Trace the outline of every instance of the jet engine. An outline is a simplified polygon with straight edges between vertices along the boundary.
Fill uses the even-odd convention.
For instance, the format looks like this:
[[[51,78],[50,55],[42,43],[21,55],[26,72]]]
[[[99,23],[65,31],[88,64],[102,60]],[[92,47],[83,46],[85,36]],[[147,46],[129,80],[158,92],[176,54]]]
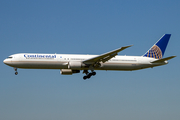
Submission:
[[[61,69],[60,73],[63,75],[71,75],[75,73],[80,73],[80,70],[76,70],[68,69]]]
[[[68,64],[68,68],[71,69],[78,69],[82,68],[82,63],[80,62],[69,62]]]

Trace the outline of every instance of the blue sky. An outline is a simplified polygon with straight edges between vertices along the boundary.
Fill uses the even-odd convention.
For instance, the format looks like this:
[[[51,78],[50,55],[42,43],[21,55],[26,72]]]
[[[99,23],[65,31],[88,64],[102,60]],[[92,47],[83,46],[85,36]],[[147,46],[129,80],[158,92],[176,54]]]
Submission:
[[[122,119],[127,120],[131,119],[136,120],[167,120],[171,119],[175,120],[179,120],[180,116],[180,86],[180,68],[179,59],[180,17],[180,1],[176,0],[171,1],[165,0],[164,1],[158,0],[145,1],[141,0],[115,1],[108,1],[104,0],[94,1],[85,1],[81,0],[75,1],[66,0],[60,1],[41,0],[21,1],[4,1],[0,0],[0,47],[1,51],[0,76],[0,119],[5,120],[12,120],[16,119],[21,120],[41,120],[39,119],[48,120],[50,119],[57,120],[61,119],[66,120],[83,120],[102,119],[107,120],[111,119],[116,120]],[[69,76],[60,75],[59,70],[40,70],[18,69],[19,74],[15,77],[13,68],[7,66],[2,62],[7,56],[17,53],[53,53],[76,54],[101,54],[113,50],[122,46],[134,44],[134,46],[119,53],[121,55],[142,55],[165,33],[173,34],[172,35],[164,56],[167,57],[173,55],[177,55],[177,57],[169,61],[168,65],[155,68],[129,72],[121,71],[97,71],[97,75],[89,80],[84,81],[82,73]]]

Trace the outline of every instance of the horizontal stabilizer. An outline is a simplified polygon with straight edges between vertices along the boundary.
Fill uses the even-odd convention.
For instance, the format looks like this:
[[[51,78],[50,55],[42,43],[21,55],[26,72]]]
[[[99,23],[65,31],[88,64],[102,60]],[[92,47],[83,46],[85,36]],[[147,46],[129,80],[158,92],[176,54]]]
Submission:
[[[158,63],[166,61],[171,59],[177,56],[171,56],[166,58],[161,59],[151,62],[152,63]]]

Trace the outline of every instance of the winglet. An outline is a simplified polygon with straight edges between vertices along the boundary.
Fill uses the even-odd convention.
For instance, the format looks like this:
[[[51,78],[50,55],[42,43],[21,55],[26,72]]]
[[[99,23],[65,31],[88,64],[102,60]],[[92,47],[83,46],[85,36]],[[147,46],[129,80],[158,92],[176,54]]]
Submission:
[[[150,57],[152,58],[161,59],[162,58],[164,54],[168,43],[170,38],[171,34],[164,34],[150,49],[142,56],[146,57]]]

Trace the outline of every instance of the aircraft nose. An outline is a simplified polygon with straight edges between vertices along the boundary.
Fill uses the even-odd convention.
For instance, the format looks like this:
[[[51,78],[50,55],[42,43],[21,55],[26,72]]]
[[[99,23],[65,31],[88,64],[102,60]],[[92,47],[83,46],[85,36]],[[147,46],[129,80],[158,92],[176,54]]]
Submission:
[[[7,65],[8,65],[8,63],[12,62],[6,59],[2,62]]]
[[[7,62],[6,58],[3,62],[5,65]]]

